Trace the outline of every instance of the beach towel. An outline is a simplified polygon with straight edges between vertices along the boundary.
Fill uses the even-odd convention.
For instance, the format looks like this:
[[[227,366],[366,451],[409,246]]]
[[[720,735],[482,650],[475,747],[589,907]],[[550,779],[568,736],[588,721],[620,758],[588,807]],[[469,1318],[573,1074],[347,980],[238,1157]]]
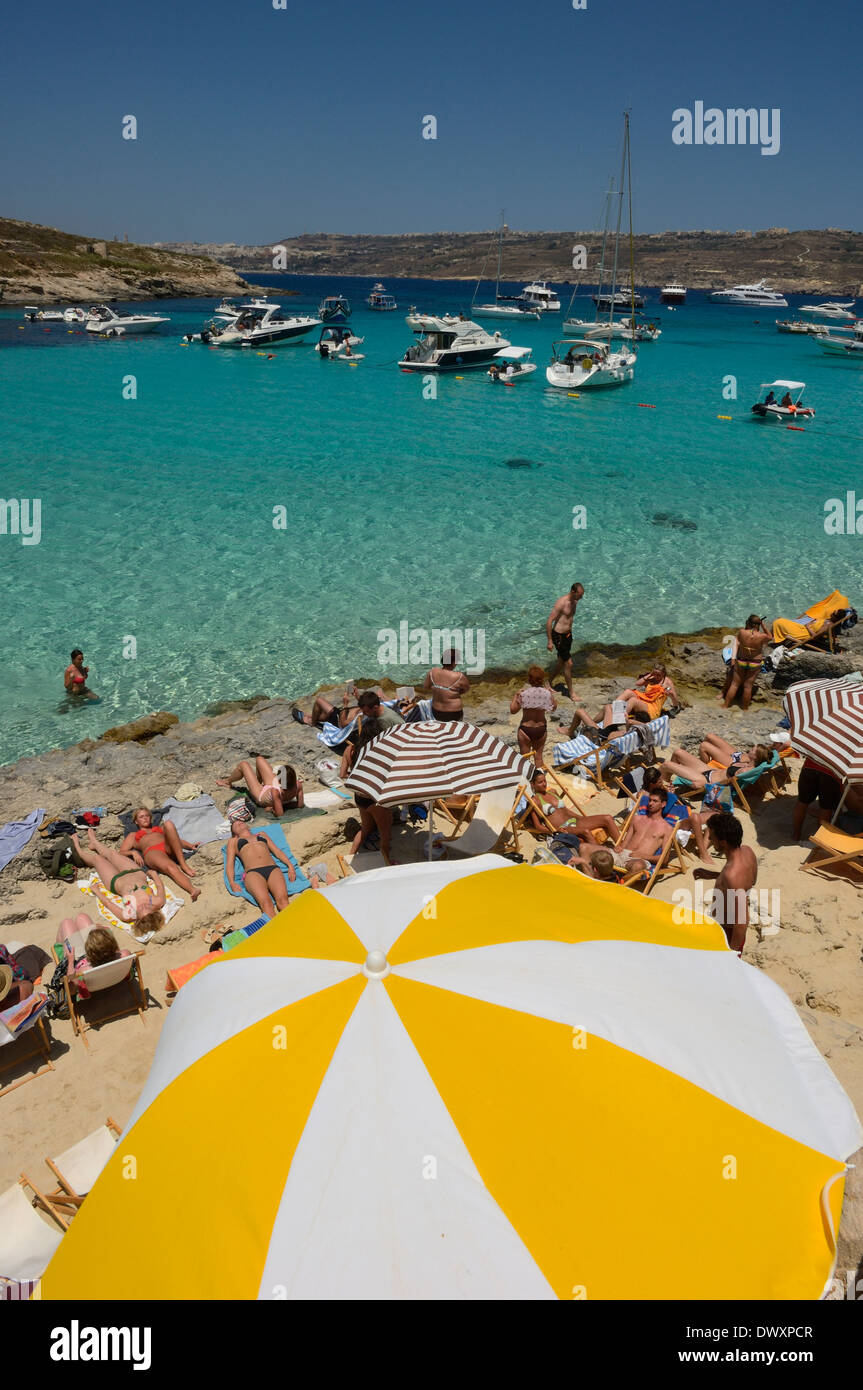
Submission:
[[[337,748],[344,744],[351,734],[355,732],[357,724],[356,717],[342,728],[326,722],[317,732],[318,739],[328,747]],[[426,719],[431,718],[431,700],[421,702],[419,707],[428,706],[428,712],[419,716]],[[380,702],[387,708],[395,708],[398,701],[393,699]]]
[[[9,863],[30,840],[37,829],[41,824],[46,814],[44,808],[40,808],[31,812],[21,821],[10,822],[0,827],[0,870],[6,867]]]
[[[204,844],[229,838],[230,832],[230,825],[223,812],[219,811],[213,798],[205,793],[192,800],[168,798],[163,809],[163,816],[173,821],[180,837],[192,842]]]
[[[813,634],[830,616],[832,612],[849,607],[849,600],[836,589],[828,597],[812,605],[796,620],[778,618],[773,625],[773,642],[778,643],[789,638],[798,642],[811,640]]]
[[[123,897],[108,890],[94,869],[88,879],[78,881],[76,885],[80,891],[94,900],[100,914],[113,928],[126,931],[140,944],[146,944],[153,934],[149,932],[139,936],[135,930],[136,924],[124,922],[119,916],[112,913],[95,895],[94,889],[97,884],[110,901],[116,904],[118,911],[122,907]],[[166,900],[162,910],[166,924],[172,919],[184,904],[185,900],[174,893],[168,883],[164,882]],[[155,886],[148,877],[147,889],[151,896],[155,896]]]
[[[264,831],[281,851],[286,854],[296,870],[296,879],[290,882],[285,872],[285,880],[289,897],[295,896],[310,887],[310,881],[303,872],[291,850],[281,826],[276,823],[256,828]],[[242,896],[255,907],[259,906],[252,895],[245,887],[245,870],[238,856],[235,861],[235,877],[239,886],[239,892],[235,891],[229,883],[227,873],[227,845],[222,845],[223,875],[226,888],[234,896]],[[284,865],[276,858],[276,865],[283,869]]]
[[[139,828],[133,818],[134,814],[134,810],[117,814],[125,835],[137,832]],[[166,814],[165,807],[151,810],[151,816],[152,824],[155,828],[159,825]]]

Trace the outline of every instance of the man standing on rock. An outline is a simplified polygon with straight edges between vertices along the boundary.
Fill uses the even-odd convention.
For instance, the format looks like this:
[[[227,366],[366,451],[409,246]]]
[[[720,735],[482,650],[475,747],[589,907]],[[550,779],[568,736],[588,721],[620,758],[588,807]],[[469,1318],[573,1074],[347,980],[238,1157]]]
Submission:
[[[549,680],[552,684],[562,669],[567,695],[573,700],[571,651],[572,643],[572,626],[578,602],[583,598],[585,590],[582,584],[577,582],[571,586],[570,591],[557,599],[547,620],[546,627],[548,651],[557,650],[557,660]]]

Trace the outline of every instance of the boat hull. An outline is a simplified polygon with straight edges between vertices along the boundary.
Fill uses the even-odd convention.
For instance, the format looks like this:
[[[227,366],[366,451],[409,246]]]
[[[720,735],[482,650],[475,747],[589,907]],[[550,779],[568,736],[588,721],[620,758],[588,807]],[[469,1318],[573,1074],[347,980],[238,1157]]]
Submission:
[[[159,318],[150,322],[128,324],[120,322],[110,322],[106,323],[91,320],[86,323],[86,331],[98,335],[114,337],[136,336],[154,331],[164,323],[170,321],[166,318]]]
[[[558,389],[577,391],[619,386],[628,383],[634,378],[635,357],[617,362],[611,362],[585,370],[578,362],[569,367],[561,363],[553,363],[546,370],[546,379],[549,385]]]
[[[426,373],[452,371],[457,372],[485,367],[493,360],[500,347],[499,342],[492,345],[473,349],[465,349],[459,352],[451,352],[447,350],[439,350],[434,356],[434,360],[401,359],[399,365],[402,369]]]
[[[285,324],[255,333],[239,334],[229,330],[219,336],[210,338],[210,345],[227,348],[247,348],[275,346],[298,341],[304,337],[314,328],[320,326],[319,320],[311,320],[300,324]]]
[[[488,319],[495,318],[538,321],[540,317],[540,311],[536,309],[521,309],[517,307],[509,307],[498,305],[488,305],[484,306],[474,306],[471,311],[472,318]]]

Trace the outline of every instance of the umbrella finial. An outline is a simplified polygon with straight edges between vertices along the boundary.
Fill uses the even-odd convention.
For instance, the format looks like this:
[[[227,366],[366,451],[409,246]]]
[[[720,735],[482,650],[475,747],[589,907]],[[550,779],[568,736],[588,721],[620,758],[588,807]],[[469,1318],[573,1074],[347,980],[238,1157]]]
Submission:
[[[382,979],[391,972],[385,953],[380,950],[373,950],[368,953],[362,972],[369,978],[374,979]]]

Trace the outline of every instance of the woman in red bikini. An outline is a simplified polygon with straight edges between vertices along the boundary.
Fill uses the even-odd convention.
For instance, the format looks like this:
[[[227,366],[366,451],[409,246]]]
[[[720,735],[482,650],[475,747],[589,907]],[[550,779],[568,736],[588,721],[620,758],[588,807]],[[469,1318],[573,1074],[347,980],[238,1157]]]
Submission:
[[[187,866],[183,854],[183,849],[198,849],[198,844],[183,840],[172,821],[164,820],[157,826],[153,825],[151,812],[143,807],[135,811],[133,819],[137,829],[126,836],[120,847],[120,853],[173,879],[195,902],[202,890],[191,883],[196,872]]]
[[[64,672],[64,686],[67,694],[78,697],[82,697],[94,700],[98,698],[86,685],[90,667],[83,666],[83,652],[79,649],[74,649],[71,653],[71,660]]]

